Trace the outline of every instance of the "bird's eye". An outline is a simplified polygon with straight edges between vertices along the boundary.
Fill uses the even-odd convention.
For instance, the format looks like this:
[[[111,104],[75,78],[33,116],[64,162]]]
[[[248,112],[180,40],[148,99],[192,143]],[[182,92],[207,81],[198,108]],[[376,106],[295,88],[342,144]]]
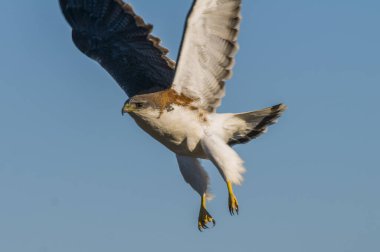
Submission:
[[[135,107],[138,109],[143,108],[144,104],[142,103],[135,103]]]

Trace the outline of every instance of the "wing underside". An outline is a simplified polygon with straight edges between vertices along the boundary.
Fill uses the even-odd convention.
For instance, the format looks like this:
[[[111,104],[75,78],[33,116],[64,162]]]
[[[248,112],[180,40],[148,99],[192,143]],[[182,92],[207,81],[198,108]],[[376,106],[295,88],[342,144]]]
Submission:
[[[237,38],[239,33],[241,0],[196,0],[193,4],[192,8],[188,16],[184,33],[179,58],[178,56],[176,72],[173,84],[173,88],[178,92],[198,100],[198,106],[208,111],[212,112],[219,106],[221,98],[224,96],[224,84],[232,75],[232,68],[234,64],[234,57],[238,49]]]

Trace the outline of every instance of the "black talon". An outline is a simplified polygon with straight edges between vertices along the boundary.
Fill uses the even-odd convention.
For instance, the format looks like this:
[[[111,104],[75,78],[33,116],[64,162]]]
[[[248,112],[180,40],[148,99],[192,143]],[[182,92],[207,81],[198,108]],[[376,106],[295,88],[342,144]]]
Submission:
[[[228,210],[230,211],[230,215],[233,216],[234,214],[234,210],[235,209],[231,208]]]

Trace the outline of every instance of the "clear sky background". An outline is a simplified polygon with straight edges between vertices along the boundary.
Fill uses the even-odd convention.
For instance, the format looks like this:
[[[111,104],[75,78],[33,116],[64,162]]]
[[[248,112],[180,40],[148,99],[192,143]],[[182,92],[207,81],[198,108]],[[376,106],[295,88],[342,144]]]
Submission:
[[[243,21],[239,40],[241,48],[239,52],[233,78],[227,85],[227,95],[219,112],[238,112],[258,109],[283,102],[290,107],[280,121],[258,140],[236,148],[246,162],[247,171],[243,186],[236,188],[241,214],[233,217],[228,214],[226,188],[215,168],[206,161],[205,165],[211,176],[212,189],[216,197],[208,206],[217,223],[215,228],[202,233],[196,229],[200,198],[183,180],[178,169],[174,155],[137,127],[130,117],[121,117],[120,110],[127,97],[108,74],[99,66],[79,52],[71,41],[70,30],[59,10],[58,1],[0,1],[0,148],[0,251],[8,252],[199,251],[321,252],[374,252],[380,251],[380,133],[379,103],[380,83],[380,2],[376,0],[270,0],[244,0],[243,5]],[[186,14],[191,4],[191,0],[133,0],[136,12],[155,25],[154,34],[160,36],[165,46],[171,49],[171,57],[176,58]]]

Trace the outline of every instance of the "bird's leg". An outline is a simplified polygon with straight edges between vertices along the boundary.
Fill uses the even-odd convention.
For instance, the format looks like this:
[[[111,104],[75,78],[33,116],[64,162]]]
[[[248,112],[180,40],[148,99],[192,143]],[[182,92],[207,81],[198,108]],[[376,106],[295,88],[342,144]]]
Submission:
[[[201,231],[203,231],[203,229],[207,229],[208,228],[207,224],[211,222],[213,223],[213,226],[215,226],[215,221],[211,215],[210,215],[206,209],[206,203],[207,199],[206,198],[206,194],[203,194],[201,198],[201,203],[199,215],[198,222],[198,229]]]
[[[239,209],[238,202],[235,196],[233,191],[232,184],[230,181],[227,181],[227,185],[229,196],[229,201],[228,205],[230,214],[233,215],[236,213],[237,214],[239,213]]]

